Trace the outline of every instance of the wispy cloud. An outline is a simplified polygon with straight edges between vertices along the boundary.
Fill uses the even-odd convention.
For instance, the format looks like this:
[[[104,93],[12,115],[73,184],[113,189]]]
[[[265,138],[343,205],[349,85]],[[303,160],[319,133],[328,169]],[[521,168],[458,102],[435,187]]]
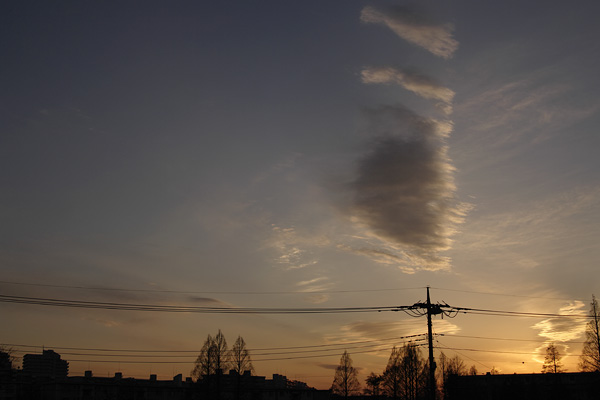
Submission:
[[[321,238],[324,242],[318,244],[316,238],[307,239],[297,234],[295,227],[281,227],[276,225],[272,225],[271,234],[265,243],[265,247],[273,249],[277,252],[276,263],[280,265],[285,269],[289,270],[300,269],[315,265],[317,261],[306,248],[310,248],[316,245],[322,245],[328,242],[328,239]]]
[[[574,216],[595,215],[600,207],[600,188],[594,187],[580,187],[573,190],[561,193],[543,200],[523,203],[519,204],[518,209],[494,214],[489,214],[484,217],[469,219],[469,229],[461,236],[461,246],[467,247],[471,249],[484,249],[488,251],[495,249],[499,249],[504,252],[517,249],[523,246],[528,246],[529,252],[541,243],[563,242],[567,240],[577,239],[577,234],[590,235],[590,231],[579,232],[587,219],[580,221],[574,226],[570,221]],[[554,257],[558,253],[555,247]]]
[[[438,269],[448,267],[448,259],[439,256],[438,252],[450,249],[451,237],[455,232],[456,225],[462,222],[466,211],[464,207],[455,203],[454,195],[453,168],[447,155],[443,140],[451,131],[450,124],[422,117],[401,106],[389,106],[367,111],[371,124],[371,132],[376,138],[359,164],[356,178],[352,184],[355,196],[352,214],[356,221],[365,225],[378,238],[401,246],[414,264],[426,269]]]
[[[586,320],[583,319],[579,320],[573,318],[572,315],[585,314],[585,304],[580,301],[575,301],[560,308],[557,313],[566,317],[555,317],[543,320],[532,326],[535,329],[541,331],[537,334],[551,342],[566,342],[577,339],[584,334],[586,326]]]
[[[444,103],[438,107],[446,114],[452,113],[452,102],[455,92],[450,89],[443,86],[430,77],[410,70],[404,70],[387,66],[389,67],[370,67],[364,68],[361,72],[362,82],[370,84],[385,84],[392,83],[397,84],[423,98],[437,100]]]
[[[540,362],[543,362],[548,345],[553,344],[558,348],[560,356],[569,355],[569,342],[578,339],[584,335],[586,327],[586,319],[575,319],[569,316],[585,313],[585,304],[580,301],[574,301],[559,309],[558,314],[566,316],[564,317],[555,317],[546,319],[533,325],[532,328],[541,331],[537,334],[545,339],[545,343],[536,349],[538,355],[535,359]]]
[[[405,321],[359,321],[342,326],[342,330],[345,334],[346,340],[365,340],[386,339],[403,336],[409,336],[423,334],[427,333],[427,327],[422,318]],[[435,320],[435,332],[440,333],[455,334],[459,332],[460,328],[456,325],[446,320]]]
[[[394,248],[381,248],[385,247],[385,243],[381,243],[379,247],[375,245],[365,246],[367,245],[362,244],[356,247],[346,244],[339,243],[336,248],[344,251],[367,257],[380,264],[389,265],[394,265],[401,269],[404,273],[411,274],[416,273],[415,268],[405,265],[410,258],[408,254],[400,249]]]
[[[484,88],[481,92],[464,98],[464,101],[455,103],[454,107],[457,114],[467,119],[457,121],[457,125],[464,126],[463,133],[457,140],[457,157],[470,160],[468,164],[481,168],[486,165],[503,163],[533,146],[564,134],[573,126],[598,113],[600,109],[600,101],[591,101],[584,104],[562,101],[563,97],[577,98],[574,87],[561,81],[555,74],[544,71],[536,71],[528,76],[518,80],[506,81],[489,88],[483,83],[477,86]],[[490,149],[494,151],[484,151]]]
[[[368,23],[375,23],[385,25],[400,37],[405,40],[427,50],[433,54],[447,59],[451,57],[460,44],[452,36],[453,28],[452,24],[437,24],[433,22],[423,13],[415,8],[404,6],[400,6],[383,10],[375,8],[371,6],[366,6],[361,13],[361,21]]]
[[[310,303],[317,304],[323,303],[330,299],[330,295],[322,292],[329,290],[334,284],[328,280],[330,279],[322,276],[304,281],[297,282],[296,286],[300,288],[300,291],[305,292],[308,294],[305,298],[306,301]]]

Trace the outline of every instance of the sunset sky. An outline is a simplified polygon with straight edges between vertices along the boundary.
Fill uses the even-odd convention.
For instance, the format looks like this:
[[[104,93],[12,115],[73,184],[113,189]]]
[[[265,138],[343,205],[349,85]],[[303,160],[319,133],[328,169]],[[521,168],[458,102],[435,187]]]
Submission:
[[[600,73],[600,4],[596,1],[275,1],[24,1],[0,3],[0,295],[135,304],[265,308],[374,307],[410,305],[425,300],[428,285],[433,301],[466,308],[568,315],[587,313],[592,294],[600,295],[600,156]],[[170,378],[179,373],[188,376],[206,336],[221,329],[231,346],[240,334],[251,350],[257,375],[283,374],[321,389],[329,388],[342,352],[347,349],[360,373],[361,384],[370,372],[382,373],[393,345],[403,345],[403,336],[427,333],[426,320],[397,312],[310,314],[210,314],[70,308],[4,302],[0,297],[0,343],[20,355],[52,348],[70,362],[71,376],[89,369],[101,377],[122,371],[124,376]],[[434,321],[436,354],[457,355],[483,373],[495,368],[504,373],[540,373],[545,346],[556,343],[568,371],[576,372],[586,320],[567,317],[520,317],[467,313]],[[110,357],[93,349],[115,350]]]

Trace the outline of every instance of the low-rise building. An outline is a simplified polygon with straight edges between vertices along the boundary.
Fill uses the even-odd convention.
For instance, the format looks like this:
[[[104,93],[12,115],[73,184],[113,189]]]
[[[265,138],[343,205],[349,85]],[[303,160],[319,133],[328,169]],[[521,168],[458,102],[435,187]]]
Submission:
[[[600,373],[549,373],[547,374],[479,375],[469,376],[459,376],[453,375],[448,378],[445,389],[445,400],[529,400],[533,399],[552,400],[600,400]]]
[[[60,355],[52,350],[43,350],[43,354],[25,354],[23,357],[23,370],[24,374],[34,377],[59,378],[66,378],[68,375],[68,370],[69,366],[67,361],[61,359]]]

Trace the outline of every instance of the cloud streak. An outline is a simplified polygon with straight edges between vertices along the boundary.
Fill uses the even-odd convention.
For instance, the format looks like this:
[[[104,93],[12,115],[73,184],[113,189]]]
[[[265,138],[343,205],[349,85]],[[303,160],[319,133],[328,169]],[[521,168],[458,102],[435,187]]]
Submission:
[[[439,256],[438,252],[449,249],[456,225],[462,222],[466,211],[461,205],[454,204],[454,192],[453,171],[443,139],[449,135],[451,128],[450,124],[423,117],[401,106],[387,106],[367,111],[375,139],[370,149],[359,163],[356,179],[352,183],[354,194],[353,216],[369,228],[374,236],[404,248],[409,262],[426,269],[441,269],[449,267],[449,259]]]
[[[366,67],[361,72],[362,82],[369,84],[397,84],[421,97],[428,99],[438,100],[444,103],[445,107],[443,108],[447,114],[451,113],[451,106],[455,93],[454,91],[441,85],[432,78],[425,75],[408,70],[403,70],[391,67]]]
[[[451,58],[459,44],[452,36],[453,26],[450,24],[437,24],[432,22],[416,9],[404,6],[391,8],[385,11],[380,10],[370,6],[366,6],[361,13],[361,21],[369,23],[383,24],[403,39],[415,45],[422,47],[435,55],[446,59]]]
[[[565,306],[560,308],[558,313],[566,316],[546,319],[535,324],[532,328],[540,330],[538,335],[548,340],[548,342],[566,342],[577,339],[584,334],[586,326],[585,320],[576,320],[568,316],[583,314],[586,305],[580,301],[575,301]]]
[[[542,337],[546,340],[544,344],[538,347],[535,351],[540,355],[534,359],[542,363],[548,346],[553,343],[559,350],[559,354],[564,355],[570,355],[568,342],[575,340],[584,335],[586,327],[586,321],[583,319],[574,319],[568,316],[583,314],[586,305],[580,301],[574,301],[559,309],[558,313],[566,316],[546,319],[535,324],[531,327],[540,331],[538,335]]]

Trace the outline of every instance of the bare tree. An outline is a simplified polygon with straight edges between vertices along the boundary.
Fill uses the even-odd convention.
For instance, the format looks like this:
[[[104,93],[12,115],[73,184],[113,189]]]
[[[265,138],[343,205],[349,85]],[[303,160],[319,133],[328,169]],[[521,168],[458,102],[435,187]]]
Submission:
[[[381,391],[381,385],[383,381],[383,375],[379,375],[372,372],[366,379],[367,388],[364,390],[365,394],[373,396],[379,396]]]
[[[580,369],[585,372],[589,372],[600,371],[600,309],[595,296],[592,296],[592,300],[590,310],[590,316],[591,318],[586,327],[586,340],[583,347],[579,365]]]
[[[236,371],[240,376],[246,371],[254,372],[254,369],[249,352],[246,347],[246,344],[244,340],[240,335],[238,337],[232,348],[231,353],[231,359],[232,369]]]
[[[408,400],[414,400],[424,393],[427,375],[427,365],[422,356],[418,348],[415,344],[409,343],[398,349],[394,346],[383,375],[383,384],[384,390],[387,396],[395,399],[400,398]]]
[[[197,380],[199,380],[214,374],[215,372],[215,353],[216,349],[215,345],[214,340],[210,334],[209,334],[203,345],[203,346],[195,362],[194,367],[190,375]]]
[[[395,399],[399,398],[400,393],[401,373],[400,365],[401,363],[401,355],[399,350],[395,345],[392,349],[386,368],[383,374],[383,386],[385,394],[389,397]]]
[[[462,359],[457,355],[451,358],[447,357],[442,351],[438,359],[437,380],[439,384],[439,390],[443,398],[443,394],[445,391],[446,384],[450,375],[467,375],[467,369]]]
[[[226,339],[220,329],[214,339],[214,369],[215,373],[219,374],[223,372],[228,370],[231,365],[231,360]]]
[[[427,365],[416,344],[409,343],[402,348],[402,360],[401,364],[402,378],[401,392],[403,399],[410,400],[416,400],[424,392],[428,375],[426,366]]]
[[[231,350],[231,357],[232,369],[237,372],[236,383],[236,399],[240,400],[243,387],[244,372],[248,371],[252,374],[254,370],[251,359],[244,340],[241,336],[238,336]]]
[[[474,376],[478,374],[478,371],[475,365],[473,365],[469,368],[468,375]]]
[[[448,376],[447,370],[448,364],[448,358],[442,350],[438,358],[436,372],[437,376],[437,380],[439,384],[439,387],[443,389],[445,386],[446,381]]]
[[[564,372],[563,367],[561,361],[560,362],[561,357],[558,350],[555,345],[552,343],[548,345],[546,350],[546,354],[543,366],[542,367],[542,373],[557,373]]]
[[[345,350],[337,367],[331,389],[334,394],[342,395],[346,398],[351,395],[358,394],[360,391],[360,384],[357,378],[358,370],[353,367],[351,357]]]
[[[447,369],[447,374],[450,375],[466,375],[467,373],[467,368],[462,359],[457,355],[455,355],[455,356],[448,360]]]

